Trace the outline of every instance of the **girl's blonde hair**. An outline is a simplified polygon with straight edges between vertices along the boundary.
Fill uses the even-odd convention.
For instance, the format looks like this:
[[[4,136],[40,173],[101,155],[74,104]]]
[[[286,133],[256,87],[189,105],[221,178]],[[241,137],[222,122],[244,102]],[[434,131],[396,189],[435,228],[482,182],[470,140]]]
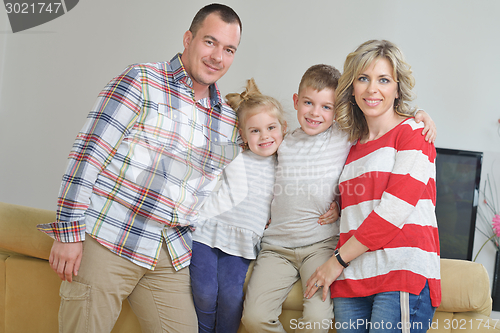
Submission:
[[[278,102],[275,98],[262,94],[258,88],[253,78],[247,80],[246,90],[241,93],[230,93],[225,96],[227,104],[234,110],[236,111],[238,118],[238,126],[240,130],[244,130],[246,120],[252,116],[261,112],[264,110],[272,116],[277,118],[284,132],[286,128],[285,112],[280,102]]]
[[[344,70],[339,80],[339,84],[336,92],[337,94],[335,106],[336,114],[336,121],[342,129],[346,131],[349,135],[349,140],[354,141],[368,134],[368,126],[363,113],[352,97],[353,91],[353,82],[359,75],[363,71],[374,61],[381,58],[387,59],[393,68],[393,76],[398,84],[398,97],[394,102],[394,111],[401,116],[412,117],[416,111],[407,103],[414,99],[414,94],[413,89],[415,82],[410,65],[406,63],[402,52],[396,45],[386,40],[371,40],[362,44],[353,52],[347,56],[344,66]]]

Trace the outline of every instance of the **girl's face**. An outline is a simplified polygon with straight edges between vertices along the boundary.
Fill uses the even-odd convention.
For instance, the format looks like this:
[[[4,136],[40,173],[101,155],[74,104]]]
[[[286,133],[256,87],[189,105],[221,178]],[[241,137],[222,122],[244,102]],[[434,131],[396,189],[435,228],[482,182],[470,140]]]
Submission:
[[[265,157],[274,154],[277,150],[283,139],[283,132],[286,130],[281,125],[278,119],[268,113],[265,108],[258,113],[250,116],[244,123],[244,128],[240,129],[240,133],[244,142],[248,144],[249,149],[257,155]]]

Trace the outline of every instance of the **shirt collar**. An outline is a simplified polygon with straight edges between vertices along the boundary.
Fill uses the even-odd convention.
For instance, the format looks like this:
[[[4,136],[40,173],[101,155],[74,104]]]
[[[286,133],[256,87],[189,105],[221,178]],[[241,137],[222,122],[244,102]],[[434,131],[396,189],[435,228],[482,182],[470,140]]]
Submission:
[[[177,81],[183,82],[184,84],[192,89],[192,80],[189,76],[182,62],[181,58],[182,54],[178,53],[171,59],[170,64],[172,69],[174,80]],[[220,92],[216,83],[209,86],[209,94],[210,104],[214,110],[220,112],[223,101],[222,100]],[[194,97],[194,91],[193,94]]]

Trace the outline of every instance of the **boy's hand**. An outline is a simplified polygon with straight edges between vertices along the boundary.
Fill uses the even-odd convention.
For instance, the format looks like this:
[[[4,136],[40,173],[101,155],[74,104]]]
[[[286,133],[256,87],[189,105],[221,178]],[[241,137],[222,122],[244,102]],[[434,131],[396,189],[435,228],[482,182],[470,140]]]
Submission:
[[[320,216],[318,222],[321,225],[330,224],[336,222],[340,215],[339,212],[339,206],[338,204],[335,200],[332,204],[331,202],[330,208],[327,212]]]
[[[415,116],[415,121],[418,123],[422,121],[424,122],[424,128],[421,134],[425,136],[425,140],[430,143],[434,143],[437,135],[437,130],[434,122],[430,116],[423,110],[418,110],[418,111]]]

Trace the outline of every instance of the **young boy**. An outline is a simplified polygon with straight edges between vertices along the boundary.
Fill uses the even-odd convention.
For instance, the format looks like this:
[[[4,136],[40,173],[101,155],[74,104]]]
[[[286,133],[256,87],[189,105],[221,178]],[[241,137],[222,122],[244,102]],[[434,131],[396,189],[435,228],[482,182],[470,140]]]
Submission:
[[[300,278],[305,291],[305,283],[315,270],[332,256],[337,243],[339,230],[338,223],[318,225],[318,217],[328,210],[329,206],[335,199],[339,177],[351,145],[344,134],[334,122],[334,113],[335,92],[340,74],[339,70],[327,65],[315,65],[308,69],[302,77],[299,87],[298,94],[294,94],[293,99],[300,128],[287,135],[278,150],[278,166],[276,170],[275,192],[271,208],[271,223],[262,238],[262,249],[256,261],[248,287],[245,301],[242,321],[249,332],[285,332],[277,317],[281,314],[281,306],[294,283]],[[297,324],[297,332],[327,332],[333,317],[333,307],[330,297],[324,303],[320,292],[309,299],[304,299],[303,315]]]

